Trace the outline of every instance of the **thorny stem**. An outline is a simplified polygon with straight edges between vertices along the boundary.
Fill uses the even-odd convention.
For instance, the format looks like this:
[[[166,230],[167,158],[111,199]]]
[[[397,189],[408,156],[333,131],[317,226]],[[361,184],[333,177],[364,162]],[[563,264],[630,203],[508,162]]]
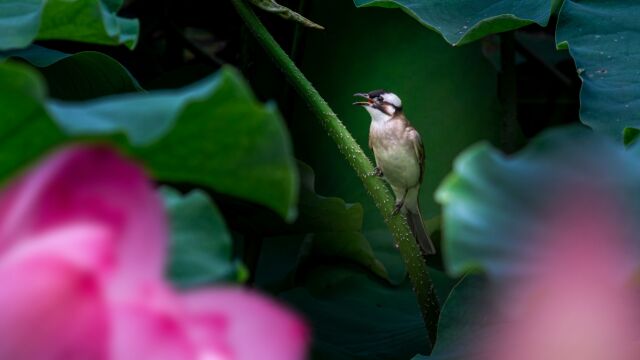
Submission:
[[[410,231],[405,218],[400,216],[391,216],[394,202],[392,195],[381,180],[372,175],[373,167],[370,161],[352,136],[330,107],[271,35],[256,15],[243,0],[231,0],[237,11],[247,26],[275,63],[280,69],[297,92],[305,101],[333,140],[350,165],[356,172],[377,207],[381,212],[399,250],[404,262],[414,289],[428,333],[431,345],[435,344],[437,325],[440,309],[433,285],[420,250]]]

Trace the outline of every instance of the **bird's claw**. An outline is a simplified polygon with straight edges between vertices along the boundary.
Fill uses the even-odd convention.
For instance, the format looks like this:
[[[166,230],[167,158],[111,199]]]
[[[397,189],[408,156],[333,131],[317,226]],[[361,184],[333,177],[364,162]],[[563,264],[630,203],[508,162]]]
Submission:
[[[403,202],[399,202],[401,203],[396,203],[393,210],[391,215],[394,216],[395,216],[399,213],[402,208],[404,204]]]
[[[383,172],[379,167],[375,167],[372,173],[373,176],[380,177],[384,177]]]

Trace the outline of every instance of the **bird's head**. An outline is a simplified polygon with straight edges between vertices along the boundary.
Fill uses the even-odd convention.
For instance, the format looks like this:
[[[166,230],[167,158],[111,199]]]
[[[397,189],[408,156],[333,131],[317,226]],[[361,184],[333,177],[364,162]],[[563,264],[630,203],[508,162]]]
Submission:
[[[393,93],[382,90],[377,90],[367,93],[357,93],[353,95],[367,99],[364,101],[353,102],[354,105],[363,106],[370,114],[373,121],[383,120],[387,120],[393,117],[397,113],[402,111],[402,102],[400,98]]]

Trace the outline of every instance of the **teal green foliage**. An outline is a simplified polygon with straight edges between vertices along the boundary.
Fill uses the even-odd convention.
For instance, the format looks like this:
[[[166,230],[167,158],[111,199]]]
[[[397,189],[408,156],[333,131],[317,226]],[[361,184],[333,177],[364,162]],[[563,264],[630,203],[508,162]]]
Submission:
[[[561,8],[556,35],[558,46],[569,50],[576,63],[577,71],[583,83],[580,96],[581,102],[580,115],[581,121],[598,131],[605,133],[622,141],[624,128],[640,128],[640,103],[638,94],[640,93],[640,33],[637,26],[637,20],[640,15],[640,3],[632,1],[610,1],[588,0],[584,1],[566,0]]]
[[[424,26],[441,34],[447,42],[455,46],[465,44],[479,39],[487,35],[516,29],[534,23],[544,26],[548,23],[552,8],[549,0],[414,0],[354,0],[355,5],[360,7],[375,6],[387,8],[400,8]]]
[[[177,285],[183,287],[193,287],[223,281],[242,281],[246,279],[246,270],[241,263],[233,259],[232,239],[219,211],[204,192],[196,190],[184,195],[169,187],[164,187],[160,189],[169,217],[171,229],[168,276]]]
[[[0,0],[0,50],[22,48],[27,47],[35,40],[51,39],[80,41],[92,43],[114,45],[123,44],[131,48],[135,47],[138,38],[139,24],[138,20],[119,17],[116,13],[122,4],[122,0],[89,0],[77,1],[55,0]]]
[[[131,144],[126,147],[133,155],[140,158],[159,179],[178,182],[187,182],[212,188],[271,207],[289,220],[295,216],[295,205],[297,194],[297,173],[286,133],[276,108],[257,103],[235,69],[228,68],[192,86],[183,89],[118,95],[81,102],[69,102],[46,98],[45,87],[39,76],[23,66],[11,63],[0,64],[0,86],[7,96],[0,97],[0,104],[11,109],[0,128],[0,136],[9,138],[0,144],[1,154],[0,178],[5,177],[51,148],[73,137],[112,137],[116,134],[124,134]]]

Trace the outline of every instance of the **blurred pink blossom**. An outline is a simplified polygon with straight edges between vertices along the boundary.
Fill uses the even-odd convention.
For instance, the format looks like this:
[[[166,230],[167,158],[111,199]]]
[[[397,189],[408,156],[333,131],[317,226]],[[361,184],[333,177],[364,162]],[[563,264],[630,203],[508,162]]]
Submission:
[[[161,202],[141,170],[109,149],[101,147],[72,147],[56,153],[17,182],[8,186],[0,196],[0,331],[0,359],[72,359],[160,360],[179,359],[217,360],[236,359],[288,360],[304,358],[308,341],[308,329],[301,319],[274,301],[249,290],[227,287],[176,293],[163,278],[167,247],[167,223]]]
[[[578,191],[574,189],[559,194],[546,214],[543,228],[530,240],[540,244],[538,253],[531,256],[529,267],[537,269],[532,277],[512,286],[503,294],[508,297],[511,307],[506,310],[505,326],[485,345],[489,347],[486,352],[495,360],[568,360],[572,359],[589,360],[613,359],[618,360],[640,360],[640,322],[637,291],[632,283],[634,266],[637,262],[629,245],[633,242],[633,222],[618,204],[604,198],[606,194],[596,188],[589,191]]]

